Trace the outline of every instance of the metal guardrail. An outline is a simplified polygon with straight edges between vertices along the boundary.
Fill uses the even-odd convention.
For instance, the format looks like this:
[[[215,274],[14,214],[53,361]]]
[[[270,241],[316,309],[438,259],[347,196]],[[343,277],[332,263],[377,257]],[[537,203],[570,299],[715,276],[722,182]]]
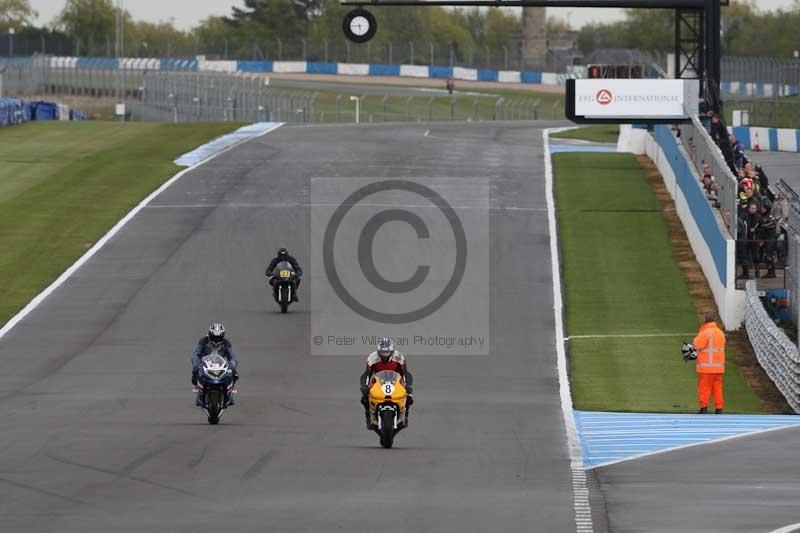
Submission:
[[[718,194],[719,208],[726,226],[734,239],[736,238],[738,209],[738,182],[725,161],[719,148],[714,142],[705,127],[695,115],[691,122],[678,125],[681,140],[697,171],[702,176],[703,163],[710,165],[712,175],[716,177],[717,182],[720,188]]]
[[[754,281],[749,281],[746,285],[745,327],[752,346],[760,364],[796,413],[800,413],[800,352],[797,347],[776,325],[768,315],[762,304]]]
[[[794,191],[790,185],[783,180],[779,180],[776,186],[778,190],[784,194],[788,200],[789,208],[788,219],[782,222],[782,227],[787,233],[787,251],[784,286],[789,289],[790,311],[793,323],[800,328],[800,196]]]

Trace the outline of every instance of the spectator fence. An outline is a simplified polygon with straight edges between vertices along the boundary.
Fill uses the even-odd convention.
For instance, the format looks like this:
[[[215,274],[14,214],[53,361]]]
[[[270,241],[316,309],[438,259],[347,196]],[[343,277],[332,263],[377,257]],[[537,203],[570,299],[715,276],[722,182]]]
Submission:
[[[720,150],[698,117],[694,116],[690,122],[679,125],[680,137],[689,156],[701,177],[704,163],[710,165],[712,174],[716,179],[719,186],[718,196],[719,208],[726,226],[731,236],[735,239],[737,230],[738,202],[738,181],[725,161]]]
[[[351,122],[355,120],[354,104],[340,92],[335,96],[328,90],[324,106],[319,105],[318,92],[308,89],[271,85],[265,73],[234,71],[200,71],[187,62],[180,63],[152,60],[125,63],[124,68],[115,60],[63,61],[42,56],[8,65],[7,89],[13,94],[24,95],[40,94],[115,98],[126,102],[132,118],[136,120],[181,122],[218,120],[303,122]],[[541,100],[534,98],[511,98],[491,95],[432,92],[430,96],[382,93],[376,88],[365,87],[360,95],[363,122],[453,120],[522,120],[563,117],[563,99],[557,99],[552,106],[541,107]],[[185,70],[164,70],[173,66]]]
[[[795,412],[800,413],[800,352],[796,344],[791,341],[775,323],[765,310],[760,299],[760,295],[755,280],[747,281],[746,290],[745,326],[752,346],[760,364],[785,398]]]

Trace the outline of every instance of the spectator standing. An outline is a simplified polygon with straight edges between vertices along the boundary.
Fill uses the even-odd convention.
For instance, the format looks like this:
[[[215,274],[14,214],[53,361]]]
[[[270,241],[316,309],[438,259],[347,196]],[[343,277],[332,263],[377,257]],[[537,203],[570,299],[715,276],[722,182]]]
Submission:
[[[721,116],[717,113],[713,113],[711,121],[710,130],[709,132],[712,138],[717,145],[721,145],[723,141],[727,141],[729,136],[726,128],[721,121]]]
[[[732,148],[734,159],[735,168],[739,169],[743,167],[745,163],[744,144],[738,141],[734,135],[730,135],[729,138],[730,144]]]
[[[765,200],[761,205],[761,220],[757,229],[756,235],[758,242],[757,244],[759,252],[758,261],[767,265],[768,270],[764,278],[775,278],[777,244],[778,233],[777,228],[777,221],[771,212],[772,207],[769,201]],[[756,265],[756,277],[759,277],[759,265]]]
[[[736,248],[737,264],[742,267],[742,272],[738,279],[748,279],[750,274],[750,268],[753,263],[750,247],[748,240],[748,227],[744,217],[740,215],[737,219],[737,237]]]
[[[717,325],[712,314],[707,314],[692,344],[697,351],[696,366],[696,371],[698,375],[698,395],[699,409],[698,414],[706,414],[708,410],[708,402],[713,394],[716,414],[721,414],[724,408],[723,377],[725,370],[725,335]]]
[[[743,247],[741,254],[741,262],[743,269],[742,278],[749,278],[749,267],[752,266],[758,257],[758,244],[756,238],[761,219],[757,202],[751,202],[747,207],[747,209],[741,213],[739,217],[741,225],[737,226],[739,242],[737,244]]]

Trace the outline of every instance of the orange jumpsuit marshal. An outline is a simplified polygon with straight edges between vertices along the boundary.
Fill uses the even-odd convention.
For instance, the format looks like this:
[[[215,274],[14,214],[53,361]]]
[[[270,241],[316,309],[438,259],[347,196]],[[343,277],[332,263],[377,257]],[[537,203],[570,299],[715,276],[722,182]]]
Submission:
[[[693,342],[693,346],[697,350],[696,369],[698,376],[698,397],[700,413],[707,413],[709,398],[713,394],[717,414],[721,414],[724,406],[723,393],[723,376],[725,369],[725,335],[715,322],[713,316],[707,315],[703,324]]]

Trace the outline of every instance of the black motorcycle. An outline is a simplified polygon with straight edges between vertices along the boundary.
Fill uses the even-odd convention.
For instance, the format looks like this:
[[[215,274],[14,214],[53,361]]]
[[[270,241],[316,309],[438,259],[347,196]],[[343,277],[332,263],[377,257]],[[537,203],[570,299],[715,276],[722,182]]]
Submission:
[[[273,290],[273,296],[275,300],[279,305],[282,313],[287,313],[289,305],[293,302],[293,298],[297,289],[298,276],[291,264],[285,260],[277,264],[272,274],[272,278],[271,282]]]

